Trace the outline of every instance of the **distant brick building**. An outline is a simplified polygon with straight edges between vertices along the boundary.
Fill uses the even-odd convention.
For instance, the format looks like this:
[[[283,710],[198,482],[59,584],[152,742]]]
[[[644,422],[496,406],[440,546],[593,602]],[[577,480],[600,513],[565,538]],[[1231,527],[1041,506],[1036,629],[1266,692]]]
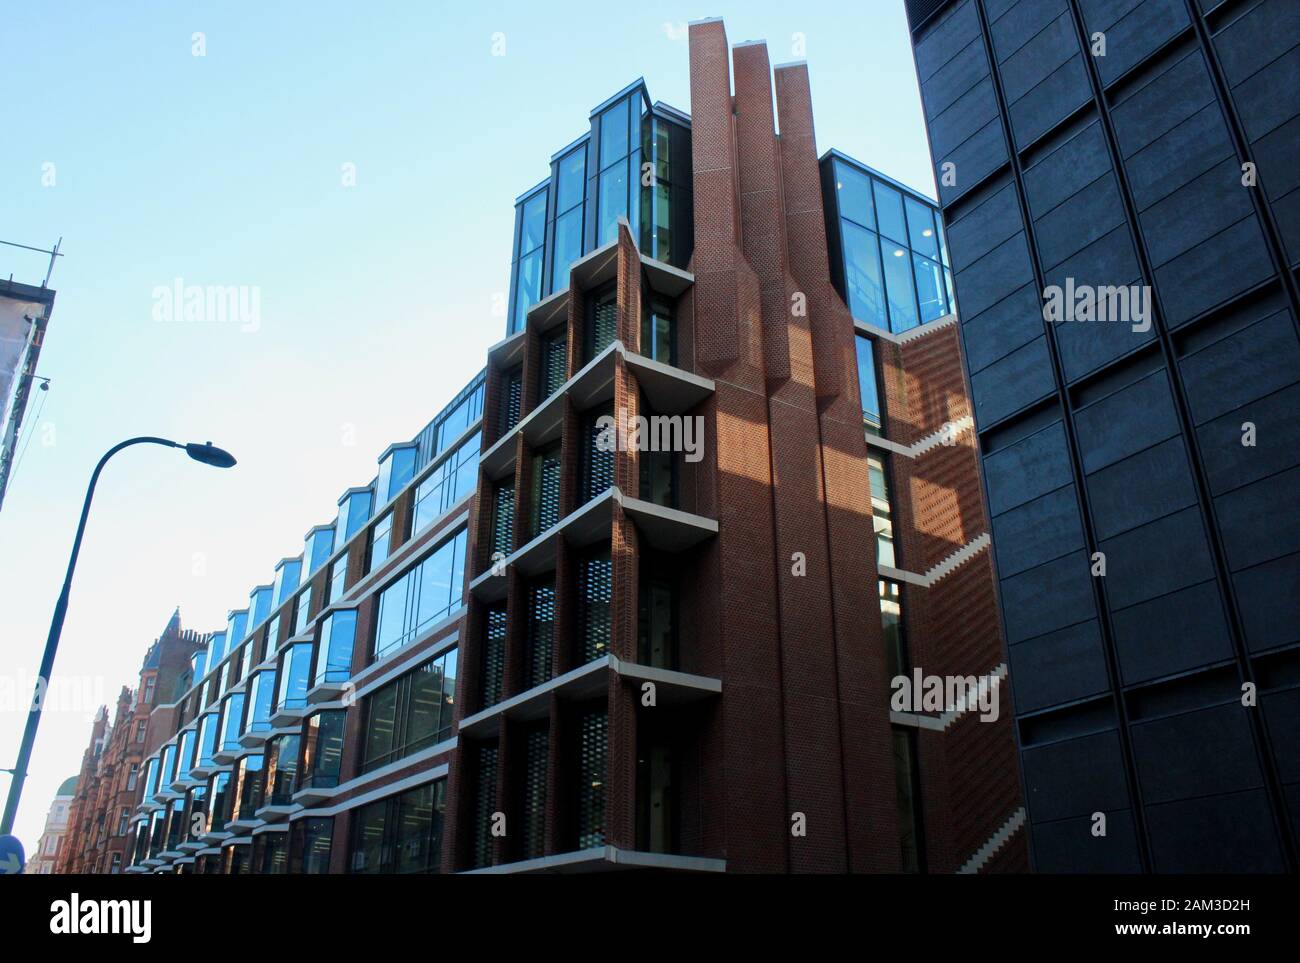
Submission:
[[[158,639],[151,645],[141,666],[138,689],[122,688],[110,724],[107,707],[100,708],[71,798],[67,832],[54,871],[61,873],[118,873],[129,863],[128,842],[129,819],[138,801],[140,771],[146,752],[165,739],[169,720],[166,711],[153,711],[170,703],[177,692],[189,688],[194,655],[205,650],[206,637],[182,628],[178,609]]]
[[[35,850],[28,857],[23,873],[35,875],[54,873],[61,853],[69,822],[70,812],[78,777],[74,776],[66,780],[59,786],[47,815],[43,829]]]

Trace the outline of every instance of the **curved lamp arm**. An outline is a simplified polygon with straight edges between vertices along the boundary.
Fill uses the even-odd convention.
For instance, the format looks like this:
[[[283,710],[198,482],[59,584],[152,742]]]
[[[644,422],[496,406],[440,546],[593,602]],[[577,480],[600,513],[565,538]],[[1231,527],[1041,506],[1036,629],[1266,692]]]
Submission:
[[[140,444],[154,444],[175,448],[182,448],[195,460],[218,467],[231,467],[237,462],[229,453],[208,443],[193,443],[183,444],[164,438],[149,436],[140,436],[123,441],[108,450],[98,462],[90,478],[61,592],[57,602],[36,682],[35,691],[17,761],[12,772],[12,779],[0,828],[0,835],[11,832],[18,802],[26,776],[43,702],[67,609],[71,586],[97,481],[105,465],[113,455],[125,448]]]

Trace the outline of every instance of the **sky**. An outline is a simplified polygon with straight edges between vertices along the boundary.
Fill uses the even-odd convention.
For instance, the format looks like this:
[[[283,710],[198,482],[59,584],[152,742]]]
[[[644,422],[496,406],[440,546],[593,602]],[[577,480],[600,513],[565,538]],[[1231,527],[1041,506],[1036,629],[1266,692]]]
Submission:
[[[731,43],[765,38],[772,62],[808,61],[819,154],[832,146],[933,197],[934,187],[902,0],[589,3],[201,0],[197,2],[52,0],[5,5],[0,43],[6,93],[6,139],[0,154],[0,240],[64,250],[49,285],[58,292],[37,373],[51,379],[48,393],[33,392],[17,463],[0,516],[0,769],[14,765],[31,690],[90,473],[101,454],[118,441],[142,433],[225,446],[240,464],[219,471],[157,446],[137,446],[116,456],[99,481],[52,681],[61,698],[48,701],[15,829],[31,856],[57,784],[78,772],[95,710],[137,679],[143,654],[178,605],[185,627],[218,630],[282,558],[299,554],[308,528],[332,521],[343,490],[369,481],[387,444],[412,438],[483,365],[486,348],[504,335],[514,197],[546,177],[549,156],[585,131],[590,108],[642,76],[653,99],[690,111],[686,24],[705,17],[723,16]],[[188,319],[167,293],[183,286],[237,288],[250,311],[237,319]],[[39,285],[49,258],[0,246],[0,276]]]

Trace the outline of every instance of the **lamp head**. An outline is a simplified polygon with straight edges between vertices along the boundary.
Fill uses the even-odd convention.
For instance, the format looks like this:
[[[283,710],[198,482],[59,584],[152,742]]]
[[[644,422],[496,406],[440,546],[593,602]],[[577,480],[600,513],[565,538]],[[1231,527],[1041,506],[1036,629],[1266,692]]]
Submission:
[[[207,442],[202,444],[194,443],[188,443],[184,447],[188,455],[195,460],[219,468],[228,468],[233,466],[237,463],[235,458],[230,453]]]

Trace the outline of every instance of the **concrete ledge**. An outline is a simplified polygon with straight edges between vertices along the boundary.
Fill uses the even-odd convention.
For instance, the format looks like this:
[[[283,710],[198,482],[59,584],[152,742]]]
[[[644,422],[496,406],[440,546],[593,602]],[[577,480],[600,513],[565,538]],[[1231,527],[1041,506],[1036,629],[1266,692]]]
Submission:
[[[466,871],[462,874],[498,874],[579,873],[636,869],[648,869],[706,873],[726,873],[726,861],[722,859],[665,854],[620,849],[611,845]]]

